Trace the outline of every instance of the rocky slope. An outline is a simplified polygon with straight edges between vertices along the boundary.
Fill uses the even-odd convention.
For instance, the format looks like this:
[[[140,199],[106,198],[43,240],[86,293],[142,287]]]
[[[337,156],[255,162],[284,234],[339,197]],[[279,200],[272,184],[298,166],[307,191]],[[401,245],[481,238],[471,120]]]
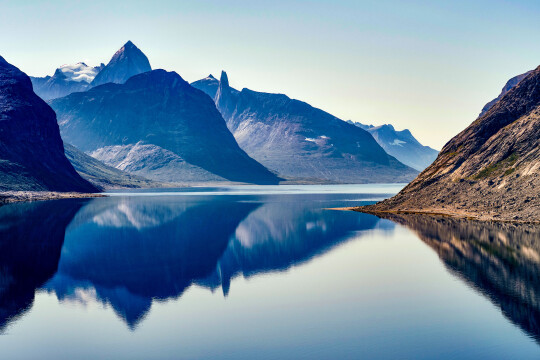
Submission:
[[[505,95],[481,117],[446,144],[434,163],[425,170],[396,196],[375,205],[364,207],[359,210],[369,212],[429,212],[471,217],[482,219],[532,222],[540,222],[540,67],[531,73]]]
[[[74,169],[64,154],[63,144],[54,112],[44,101],[33,92],[31,81],[27,75],[0,57],[0,191],[19,190],[26,190],[92,192],[98,191],[95,187],[82,178]]]
[[[97,187],[101,189],[132,188],[144,188],[159,187],[163,185],[139,176],[135,176],[129,173],[107,165],[100,161],[86,154],[69,144],[64,143],[64,150],[66,156],[77,172],[85,179]]]
[[[122,84],[131,77],[138,74],[151,71],[151,67],[147,57],[129,40],[124,46],[117,51],[109,62],[96,76],[92,81],[91,86],[96,86],[110,82]]]
[[[412,134],[408,129],[397,131],[391,124],[387,124],[379,126],[367,125],[350,121],[347,122],[362,128],[372,134],[379,145],[390,155],[394,157],[401,162],[419,171],[423,170],[433,162],[437,158],[438,151],[427,146],[422,145]]]
[[[408,182],[418,173],[388,155],[377,143],[368,132],[345,122],[325,112],[300,101],[291,99],[284,95],[258,92],[247,89],[237,91],[229,86],[227,75],[223,71],[214,100],[230,130],[242,148],[252,157],[267,167],[277,171],[282,177],[310,179],[340,183],[388,182]],[[215,85],[215,79],[207,78],[193,84],[211,96]]]
[[[147,145],[152,145],[176,154],[182,161],[222,178],[232,181],[258,183],[264,184],[277,183],[280,179],[246,154],[237,144],[212,100],[207,95],[191,86],[175,73],[162,70],[155,70],[132,77],[124,84],[104,84],[83,93],[74,93],[66,97],[52,101],[51,105],[57,112],[63,139],[85,152],[94,152],[107,146],[134,146],[141,141]],[[168,181],[182,182],[191,178],[192,173],[179,171],[174,179],[169,177]],[[147,148],[138,146],[144,152],[136,156],[144,158]],[[129,151],[121,151],[127,156],[134,155]],[[124,160],[117,157],[113,161],[120,163]],[[156,166],[160,162],[160,158],[156,158]]]
[[[528,72],[516,76],[512,78],[506,83],[498,97],[487,103],[483,108],[479,116],[480,117],[482,116],[494,105],[505,95],[522,80],[533,71],[528,71]]]
[[[92,152],[90,155],[101,162],[127,173],[134,174],[158,181],[169,182],[174,182],[179,180],[179,174],[182,174],[182,183],[204,182],[225,181],[225,179],[201,168],[187,162],[178,155],[173,152],[152,144],[146,144],[142,141],[135,144],[107,146]]]
[[[85,63],[78,63],[74,65],[64,65],[57,69],[56,70],[53,76],[39,77],[30,77],[33,86],[34,92],[44,100],[48,100],[62,97],[74,92],[85,91],[90,87],[90,83],[101,69],[105,66],[104,64],[94,67],[87,66]]]

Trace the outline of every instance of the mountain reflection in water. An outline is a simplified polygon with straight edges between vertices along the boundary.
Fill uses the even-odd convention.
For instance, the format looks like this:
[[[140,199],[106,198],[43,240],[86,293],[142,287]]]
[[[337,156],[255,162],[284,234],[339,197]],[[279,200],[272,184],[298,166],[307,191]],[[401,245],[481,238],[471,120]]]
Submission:
[[[23,317],[34,301],[36,292],[44,291],[54,295],[62,302],[98,302],[111,307],[129,329],[135,329],[149,312],[154,302],[179,299],[190,286],[206,288],[224,297],[236,290],[231,281],[236,277],[249,277],[265,273],[286,271],[326,253],[351,239],[361,239],[376,230],[379,243],[381,231],[393,238],[396,222],[414,231],[422,241],[435,250],[449,271],[491,300],[507,318],[540,343],[540,231],[538,226],[482,223],[470,221],[422,216],[392,216],[387,220],[355,212],[324,210],[325,207],[345,206],[353,194],[332,194],[257,195],[131,196],[18,204],[0,207],[0,333],[5,333],[8,326]]]
[[[85,200],[66,200],[55,202],[44,202],[17,204],[0,207],[0,333],[4,332],[7,325],[12,321],[16,320],[32,306],[36,289],[44,284],[57,270],[66,228]]]
[[[192,201],[178,197],[125,197],[93,200],[77,214],[67,231],[57,272],[44,288],[55,293],[60,300],[85,301],[89,294],[105,304],[109,304],[132,330],[141,321],[150,309],[153,301],[178,298],[192,284],[213,289],[221,286],[225,296],[229,291],[231,279],[238,275],[249,276],[262,272],[283,271],[296,264],[304,262],[348,239],[348,234],[354,231],[372,229],[380,222],[375,216],[327,210],[300,202],[292,201],[285,206],[283,202],[235,201],[215,199],[211,201]]]
[[[415,232],[419,238],[432,248],[451,272],[491,300],[507,318],[527,332],[530,336],[540,343],[540,226],[528,224],[488,223],[444,217],[435,217],[420,215],[390,215],[384,217],[406,226]]]

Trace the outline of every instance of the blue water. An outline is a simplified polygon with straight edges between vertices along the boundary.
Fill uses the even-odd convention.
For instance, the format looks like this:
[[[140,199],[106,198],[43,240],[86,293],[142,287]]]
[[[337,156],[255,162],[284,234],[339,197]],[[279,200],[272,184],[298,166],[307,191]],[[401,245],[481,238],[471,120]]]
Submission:
[[[450,359],[540,359],[539,263],[537,229],[422,218],[384,220],[367,214],[329,209],[371,203],[395,194],[403,185],[347,185],[339,186],[247,186],[110,192],[109,198],[41,202],[0,206],[0,333],[0,359]]]

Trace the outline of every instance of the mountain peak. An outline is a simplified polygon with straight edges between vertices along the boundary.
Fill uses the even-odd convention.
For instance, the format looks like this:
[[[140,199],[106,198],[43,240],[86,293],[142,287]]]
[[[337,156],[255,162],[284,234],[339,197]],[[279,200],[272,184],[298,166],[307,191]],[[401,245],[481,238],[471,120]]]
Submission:
[[[98,74],[94,79],[91,86],[97,86],[108,82],[119,83],[124,83],[126,80],[135,75],[146,72],[151,71],[151,66],[145,54],[130,41],[123,45],[113,56],[110,61]]]
[[[220,81],[220,86],[229,87],[229,82],[227,74],[225,71],[223,71],[221,72]]]

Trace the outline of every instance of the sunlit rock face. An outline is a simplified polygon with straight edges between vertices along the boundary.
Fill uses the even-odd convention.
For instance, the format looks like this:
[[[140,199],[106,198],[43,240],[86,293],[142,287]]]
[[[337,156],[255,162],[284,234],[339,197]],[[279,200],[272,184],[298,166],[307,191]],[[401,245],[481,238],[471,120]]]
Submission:
[[[35,190],[68,191],[91,192],[98,191],[95,187],[79,176],[64,154],[63,144],[54,111],[40,98],[34,93],[29,77],[14,66],[10,64],[0,57],[0,190]]]
[[[208,77],[192,84],[214,98],[216,105],[226,121],[228,127],[242,148],[252,157],[270,169],[274,170],[283,177],[301,179],[308,181],[343,183],[389,182],[408,182],[416,176],[417,171],[401,163],[382,149],[368,132],[298,100],[291,99],[285,95],[258,92],[247,89],[238,91],[230,86],[227,75],[223,72],[219,82],[213,78]]]
[[[107,146],[96,150],[90,153],[92,157],[108,165],[120,170],[133,174],[159,181],[168,182],[202,182],[225,181],[225,179],[202,168],[191,164],[186,161],[181,157],[173,152],[152,144],[147,144],[141,141],[135,144]]]
[[[397,195],[373,206],[365,207],[369,211],[427,211],[433,213],[445,213],[491,220],[519,221],[524,222],[533,221],[540,222],[540,144],[540,67],[529,74],[507,93],[482,116],[446,144],[434,162]]]
[[[51,105],[57,113],[62,135],[65,140],[83,151],[91,153],[108,146],[132,146],[130,149],[118,149],[117,155],[125,154],[148,169],[154,164],[157,172],[161,171],[168,172],[169,180],[181,182],[187,179],[193,180],[196,167],[222,178],[232,181],[266,184],[275,184],[281,179],[246,154],[238,145],[212,100],[207,95],[191,86],[176,73],[162,70],[155,70],[134,76],[124,84],[107,84],[96,87],[84,93],[75,93],[63,98],[51,101]],[[171,179],[170,168],[164,170],[161,157],[167,155],[163,150],[175,154],[177,158],[175,164],[181,165],[182,160],[193,167],[176,166],[178,172],[175,179]],[[149,158],[144,158],[146,150],[150,150],[147,145],[155,146],[155,163],[148,163]],[[206,174],[201,171],[201,181],[206,180]],[[133,153],[133,148],[139,141],[138,151]],[[132,161],[126,158],[114,161]],[[105,154],[102,160],[106,160]]]
[[[384,215],[389,219],[401,223],[416,232],[421,239],[433,249],[451,272],[474,287],[498,306],[506,317],[526,331],[540,343],[540,225],[477,222],[468,220],[420,215]]]
[[[528,72],[518,75],[514,77],[509,80],[508,81],[502,89],[498,97],[487,103],[483,108],[479,116],[480,117],[482,116],[492,107],[505,95],[517,85],[518,85],[520,81],[527,77],[532,71],[528,71]]]

